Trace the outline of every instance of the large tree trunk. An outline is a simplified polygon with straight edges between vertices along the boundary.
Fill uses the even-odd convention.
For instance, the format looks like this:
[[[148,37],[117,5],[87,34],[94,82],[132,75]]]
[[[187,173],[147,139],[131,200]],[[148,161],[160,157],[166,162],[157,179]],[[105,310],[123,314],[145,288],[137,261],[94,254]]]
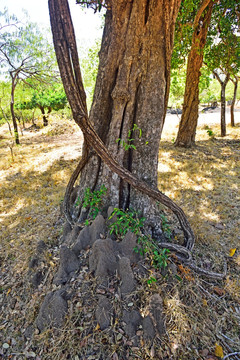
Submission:
[[[100,56],[99,67],[92,107],[90,113],[90,121],[114,158],[122,165],[139,178],[144,180],[153,187],[157,188],[157,170],[159,145],[165,114],[169,91],[170,71],[170,62],[173,43],[173,36],[176,17],[180,2],[174,0],[166,2],[162,0],[155,1],[143,0],[127,1],[112,1],[110,8],[107,12]],[[94,156],[85,168],[81,180],[83,187],[95,188],[103,184],[108,188],[108,197],[107,204],[123,208],[133,207],[147,213],[151,207],[151,201],[124,182]],[[130,143],[135,146],[136,150],[131,148],[127,150],[122,146],[122,142],[128,143],[129,130],[134,141]],[[138,130],[131,132],[135,123],[141,131],[141,138]]]
[[[144,141],[143,148],[135,151],[143,155],[143,160],[149,162],[154,166],[157,162],[159,141],[165,113],[169,89],[170,61],[175,21],[179,5],[179,0],[173,0],[163,4],[160,0],[150,2],[146,8],[141,7],[147,4],[144,0],[128,2],[127,0],[114,2],[108,10],[102,50],[106,57],[101,57],[97,85],[100,80],[101,86],[96,91],[90,122],[87,112],[86,98],[83,86],[74,32],[67,0],[49,0],[49,7],[54,46],[63,83],[72,111],[74,119],[83,132],[85,143],[85,151],[67,186],[63,204],[63,210],[69,223],[73,226],[77,222],[72,217],[69,200],[73,186],[79,173],[85,169],[83,187],[94,187],[103,183],[108,185],[108,201],[106,205],[115,205],[125,202],[124,207],[130,205],[136,208],[139,203],[139,209],[149,216],[153,206],[149,198],[166,206],[176,215],[183,230],[185,239],[185,245],[190,251],[194,245],[194,235],[182,209],[169,198],[156,188],[157,168],[153,178],[147,176],[144,166],[151,170],[146,162],[133,154],[123,151],[115,145],[116,137],[124,139],[122,135],[125,130],[125,123],[130,130],[133,123],[145,128],[154,143],[156,154],[148,148],[146,157],[144,150],[147,138],[146,134],[136,140],[136,146]],[[128,30],[135,38],[135,42],[142,44],[136,53],[128,48],[128,43],[123,42],[128,35]],[[91,150],[98,155],[106,166],[101,166],[91,161]],[[161,246],[174,247],[177,252],[183,252],[185,258],[186,252],[184,247],[181,251],[171,244],[161,243]],[[120,50],[122,46],[126,49],[118,60],[115,56]],[[124,167],[126,156],[132,167]],[[153,93],[149,93],[151,86],[145,80],[152,81]],[[156,74],[162,82],[162,87],[158,86]],[[128,194],[124,194],[123,182],[128,184],[125,188]],[[132,189],[136,189],[140,192],[137,197]],[[112,68],[115,75],[113,80],[111,74]],[[117,61],[117,70],[112,58]],[[95,114],[96,118],[92,116],[96,104]],[[127,23],[127,31],[122,32]],[[135,44],[128,39],[134,49]],[[161,27],[159,27],[157,20],[161,21]],[[133,97],[134,103],[134,107],[130,101]],[[141,12],[145,9],[143,19]],[[129,104],[131,111],[126,110]],[[143,108],[143,104],[147,107],[147,111]],[[154,41],[159,35],[158,42]],[[153,106],[149,107],[148,100]],[[145,115],[144,120],[140,111]],[[122,42],[117,41],[119,36]],[[144,41],[146,36],[149,42]],[[95,100],[98,95],[100,100]],[[126,130],[126,136],[130,136]],[[130,81],[133,76],[134,82]],[[134,164],[133,158],[138,167]],[[92,124],[95,123],[95,129]]]
[[[14,131],[14,135],[16,144],[19,145],[20,143],[19,138],[19,134],[18,129],[17,122],[14,110],[14,98],[15,90],[17,82],[17,74],[12,74],[11,72],[12,83],[11,92],[11,96],[10,109],[13,123]]]
[[[203,52],[206,41],[207,34],[212,12],[213,5],[213,1],[209,0],[205,0],[198,12],[195,18],[191,49],[188,57],[187,72],[183,106],[183,110],[179,127],[177,138],[175,142],[175,146],[180,146],[188,148],[195,144],[195,140],[198,117],[199,93],[199,81],[201,73],[200,70],[202,66],[203,58]]]
[[[230,110],[231,118],[231,126],[233,127],[235,126],[234,113],[234,108],[236,100],[237,93],[238,81],[238,77],[236,76],[234,76],[235,80],[231,79],[229,79],[233,82],[234,86],[234,90],[231,106]]]

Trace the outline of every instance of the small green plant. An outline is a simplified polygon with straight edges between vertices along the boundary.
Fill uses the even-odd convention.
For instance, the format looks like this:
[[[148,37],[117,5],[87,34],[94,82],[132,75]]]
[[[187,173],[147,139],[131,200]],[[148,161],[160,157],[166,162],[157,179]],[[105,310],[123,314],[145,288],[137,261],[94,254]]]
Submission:
[[[110,227],[110,234],[114,234],[122,238],[128,231],[130,231],[136,234],[140,234],[140,230],[143,226],[145,219],[144,217],[138,218],[138,213],[135,211],[130,209],[127,211],[122,210],[116,207],[109,218],[109,220],[116,216],[116,221],[110,224],[109,229]]]
[[[82,207],[88,209],[89,209],[88,217],[94,219],[95,219],[99,212],[100,212],[100,208],[102,204],[103,197],[105,196],[107,189],[104,185],[102,185],[99,190],[91,191],[90,188],[86,188],[84,194]],[[77,206],[81,203],[79,197],[75,205],[76,206]],[[89,220],[86,220],[85,225],[89,225]]]
[[[156,282],[157,281],[155,277],[151,276],[147,281],[148,285],[150,285]]]
[[[212,130],[213,129],[209,128],[206,124],[205,129],[207,133],[210,138],[214,138],[215,134]]]
[[[160,215],[162,222],[162,229],[164,233],[164,234],[169,240],[171,237],[171,230],[167,220],[167,217],[163,214]]]
[[[131,143],[134,141],[134,138],[132,138],[132,135],[134,131],[138,131],[139,133],[139,138],[141,138],[142,134],[142,130],[135,124],[134,123],[132,130],[129,130],[128,133],[127,142],[126,142],[120,138],[117,139],[116,142],[119,142],[122,147],[123,145],[124,150],[127,150],[132,149],[136,150],[136,146]],[[145,143],[148,144],[148,141]]]
[[[141,231],[143,227],[145,219],[144,217],[138,218],[138,212],[131,210],[125,211],[118,208],[115,208],[108,220],[115,218],[117,219],[109,225],[110,234],[114,234],[120,238],[123,238],[125,234],[129,231],[135,233],[138,237],[137,241],[140,246],[135,247],[134,251],[138,253],[142,256],[147,256],[151,262],[152,266],[159,269],[164,269],[167,265],[169,249],[163,249],[159,248],[154,240],[148,235],[143,235]],[[169,226],[165,220],[165,230],[169,232],[169,237],[171,232]],[[155,280],[151,279],[151,283]]]
[[[168,260],[168,255],[170,251],[168,249],[164,248],[163,249],[159,248],[154,240],[149,236],[142,236],[138,238],[138,244],[142,247],[140,248],[135,248],[135,251],[139,253],[148,257],[151,262],[151,264],[154,268],[158,269],[162,269],[166,268]]]
[[[210,137],[214,137],[215,134],[214,133],[211,129],[208,129],[207,132],[209,136]]]

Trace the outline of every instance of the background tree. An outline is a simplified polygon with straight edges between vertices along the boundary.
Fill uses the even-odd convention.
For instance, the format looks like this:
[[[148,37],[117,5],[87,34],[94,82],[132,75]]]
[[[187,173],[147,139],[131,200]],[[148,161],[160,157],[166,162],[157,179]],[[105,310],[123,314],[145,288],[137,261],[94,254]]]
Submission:
[[[12,136],[12,132],[10,122],[9,123],[10,117],[9,111],[10,113],[9,105],[9,101],[6,99],[10,96],[8,96],[10,93],[10,84],[3,81],[1,81],[0,84],[0,112],[1,110],[0,117],[0,124],[1,124],[6,121],[8,125],[11,136]]]
[[[88,109],[90,109],[92,103],[96,80],[98,69],[99,62],[98,53],[100,49],[101,41],[97,40],[95,44],[90,48],[86,51],[86,55],[81,60],[81,64],[83,76],[84,86],[86,92],[87,98],[87,103]]]
[[[11,113],[14,129],[16,144],[19,144],[19,139],[18,128],[14,108],[16,85],[23,81],[28,86],[27,79],[31,78],[40,81],[44,81],[44,79],[49,78],[49,74],[54,72],[55,61],[53,54],[52,47],[47,42],[44,37],[39,31],[36,24],[30,23],[23,24],[18,22],[17,25],[9,26],[9,17],[4,13],[4,19],[6,26],[2,27],[1,32],[0,55],[0,63],[3,71],[8,73],[11,79],[11,98],[10,105]]]
[[[231,126],[234,127],[235,125],[234,113],[234,109],[237,97],[237,93],[239,77],[238,76],[234,74],[234,75],[230,77],[230,79],[234,85],[233,96],[232,98],[230,111],[231,117]]]
[[[18,103],[18,108],[23,110],[28,109],[40,109],[43,116],[43,125],[46,126],[48,125],[48,119],[46,115],[49,115],[53,109],[57,111],[64,108],[67,104],[67,98],[65,93],[61,84],[56,84],[51,86],[44,85],[44,86],[37,85],[37,89],[32,90],[32,95],[30,101],[25,101]]]
[[[221,136],[226,136],[226,97],[225,93],[227,84],[231,76],[235,77],[239,70],[240,66],[240,59],[239,55],[240,51],[240,36],[231,33],[226,37],[225,37],[218,43],[214,45],[210,48],[206,54],[205,61],[207,65],[211,70],[221,86]],[[232,121],[234,124],[234,119],[232,116]]]
[[[189,10],[189,2],[187,0],[188,8],[185,7],[185,2],[183,2],[182,7],[183,16],[180,11],[180,17],[184,17],[184,12],[191,10],[190,11],[191,18],[195,10],[196,13],[192,27],[192,39],[191,48],[188,56],[186,80],[183,108],[181,119],[177,136],[175,143],[176,146],[190,147],[195,144],[195,139],[198,116],[199,94],[200,69],[201,69],[203,61],[203,52],[206,42],[207,34],[212,12],[214,1],[212,0],[203,0],[198,5],[196,10],[196,4],[192,4]]]
[[[224,0],[217,3],[215,9],[212,19],[211,27],[209,32],[208,41],[205,52],[204,62],[213,73],[221,86],[221,136],[226,136],[226,122],[225,115],[226,101],[225,96],[226,86],[231,76],[236,75],[239,70],[240,63],[240,59],[239,55],[240,51],[240,38],[238,33],[239,29],[239,22],[240,4],[232,0]]]

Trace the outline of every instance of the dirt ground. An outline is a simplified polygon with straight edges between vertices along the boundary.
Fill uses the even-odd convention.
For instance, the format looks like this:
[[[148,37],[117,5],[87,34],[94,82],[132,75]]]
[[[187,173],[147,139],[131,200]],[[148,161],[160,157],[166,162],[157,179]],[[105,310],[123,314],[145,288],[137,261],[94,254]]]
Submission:
[[[239,244],[240,208],[240,108],[235,111],[236,127],[232,128],[227,124],[227,137],[221,138],[219,125],[220,117],[219,110],[200,115],[196,147],[192,149],[179,149],[174,147],[173,143],[176,136],[179,119],[177,115],[167,115],[159,153],[159,188],[183,208],[193,228],[196,238],[194,257],[199,265],[220,272],[227,266],[227,276],[222,282],[203,278],[183,268],[178,268],[178,280],[170,285],[161,275],[155,274],[159,282],[150,286],[145,280],[141,285],[146,291],[145,300],[150,293],[160,293],[164,301],[164,310],[166,317],[166,336],[161,340],[161,344],[142,344],[141,348],[131,347],[128,359],[206,359],[240,359],[240,282],[239,278],[240,262]],[[20,139],[21,145],[16,147],[10,137],[7,125],[0,126],[0,222],[1,226],[0,257],[0,358],[17,360],[34,358],[38,360],[49,359],[99,359],[104,357],[89,354],[84,350],[93,339],[109,350],[109,359],[124,359],[121,354],[122,339],[114,346],[98,328],[94,329],[94,336],[82,339],[80,330],[76,331],[76,311],[71,307],[66,327],[59,333],[50,330],[40,334],[35,329],[31,335],[27,334],[29,327],[33,324],[44,297],[52,287],[51,282],[58,265],[59,240],[62,234],[64,219],[60,212],[60,207],[67,182],[79,159],[82,147],[82,136],[75,124],[71,121],[55,117],[51,119],[48,127],[37,130],[25,129]],[[47,270],[45,279],[37,289],[30,283],[29,263],[40,240],[44,241],[47,246],[43,265]],[[165,213],[170,227],[174,227],[175,218],[165,208]],[[229,123],[229,112],[226,121]],[[178,233],[175,238],[178,242]]]

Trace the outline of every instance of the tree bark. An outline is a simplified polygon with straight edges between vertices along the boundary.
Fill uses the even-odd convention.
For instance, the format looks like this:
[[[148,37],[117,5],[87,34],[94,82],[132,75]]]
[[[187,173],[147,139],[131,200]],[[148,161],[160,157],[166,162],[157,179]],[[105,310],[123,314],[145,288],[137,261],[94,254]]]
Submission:
[[[215,3],[211,0],[205,0],[199,10],[195,18],[191,49],[188,58],[186,82],[184,97],[183,109],[176,141],[175,142],[175,146],[179,146],[189,148],[195,144],[195,140],[198,117],[199,93],[199,81],[201,73],[200,71],[203,61],[203,52],[206,41],[208,29],[210,23],[213,5]]]
[[[12,74],[14,73],[10,73],[12,79],[11,96],[10,109],[13,123],[14,131],[14,135],[16,144],[19,145],[20,143],[19,138],[19,134],[18,129],[17,122],[14,110],[14,100],[15,90],[17,83],[17,79],[18,73]]]
[[[226,86],[230,78],[230,74],[228,72],[226,75],[224,81],[223,81],[217,72],[218,71],[213,71],[213,73],[219,82],[221,86],[221,118],[220,122],[221,128],[221,135],[222,137],[226,136],[226,98],[225,96]]]
[[[224,82],[222,82],[221,87],[221,135],[222,137],[226,136],[226,99],[225,94],[226,90],[226,86],[229,79],[229,73],[226,77]]]
[[[231,119],[231,126],[234,127],[235,125],[234,112],[234,108],[236,100],[237,94],[238,81],[238,77],[236,76],[234,76],[235,81],[231,78],[229,79],[233,82],[234,86],[234,91],[231,105],[230,109]]]
[[[151,202],[156,201],[168,207],[176,215],[183,230],[185,238],[185,247],[190,250],[194,247],[194,235],[190,225],[182,209],[169,198],[158,190],[156,187],[150,186],[147,181],[141,179],[141,168],[136,177],[129,169],[121,165],[112,154],[111,145],[109,150],[94,128],[88,116],[86,103],[85,92],[83,86],[74,32],[68,5],[67,0],[49,0],[49,7],[51,24],[56,55],[63,83],[72,111],[74,119],[83,132],[85,143],[85,148],[82,159],[75,170],[71,178],[67,187],[63,205],[63,210],[68,221],[71,225],[75,223],[72,219],[71,215],[68,211],[68,200],[71,193],[72,187],[75,182],[80,171],[88,166],[92,157],[91,150],[92,148],[106,166],[109,175],[106,179],[104,165],[97,174],[103,183],[110,178],[113,180],[109,184],[108,192],[114,196],[114,191],[118,193],[119,199],[121,195],[119,189],[117,179],[127,183],[130,189],[137,189],[140,195],[144,194],[144,199],[149,199],[140,206],[140,210],[146,210],[145,205],[151,204]],[[148,44],[144,44],[148,48],[147,56],[143,58],[143,62],[147,61],[148,67],[141,76],[140,80],[143,81],[151,74],[153,69],[156,76],[156,67],[159,68],[159,59],[161,69],[158,73],[165,76],[164,79],[168,81],[163,82],[164,87],[162,90],[163,95],[160,109],[157,113],[162,115],[160,119],[162,124],[166,108],[169,85],[169,77],[170,72],[167,63],[170,67],[169,49],[172,49],[174,27],[177,11],[179,6],[179,2],[169,2],[162,7],[161,1],[152,2],[153,9],[161,12],[164,7],[163,26],[166,22],[168,26],[161,28],[160,34],[161,43],[160,49],[164,48],[166,52],[163,60],[159,55],[159,44],[152,42],[152,46],[149,50]],[[115,89],[120,98],[115,109],[111,107],[115,100],[114,92],[119,72],[123,68],[119,68],[115,78],[114,86],[110,89],[107,107],[99,106],[99,111],[111,108],[111,115],[118,114],[119,108],[125,99],[126,87],[120,88],[120,93]],[[130,6],[139,6],[140,0],[130,3],[126,0],[120,2],[116,2],[112,5],[117,7],[122,6],[122,11]],[[185,256],[186,249],[181,246],[161,243],[161,246],[172,248],[181,253]],[[132,10],[120,25],[123,27],[124,23],[128,22],[132,15],[136,21],[140,15]],[[105,73],[106,68],[100,66],[99,72],[101,77],[108,83],[108,77]],[[111,31],[110,36],[115,35],[111,42],[103,45],[109,47],[109,52],[118,35]],[[116,24],[121,18],[121,12],[115,15],[112,11],[107,14],[111,19],[118,15],[115,19]],[[105,134],[101,124],[97,120],[96,127],[104,140]],[[153,111],[158,104],[159,93],[153,93],[154,100],[153,104]],[[146,25],[149,19],[150,9],[147,9],[143,22]],[[92,172],[96,169],[89,167],[87,173],[88,177],[87,179],[91,178]],[[154,33],[155,36],[159,35],[152,28],[147,33]],[[149,98],[151,94],[142,92],[140,96],[144,95]],[[113,205],[114,199],[110,198],[108,205]],[[153,63],[148,61],[154,53],[154,59]],[[105,141],[108,145],[112,139],[108,137]],[[166,30],[165,36],[162,35],[162,28]],[[141,32],[136,40],[137,41],[142,38]],[[132,54],[133,57],[143,55],[142,54]],[[131,70],[133,66],[129,66],[124,69]],[[103,95],[105,95],[104,88],[100,88]],[[134,71],[134,75],[138,74],[138,68]],[[157,54],[153,44],[158,48]],[[122,74],[124,81],[126,73]],[[153,134],[157,129],[153,128],[152,130]],[[141,103],[137,104],[142,110]],[[156,80],[154,77],[154,84],[156,87]],[[146,105],[146,99],[141,97],[144,101]],[[114,133],[114,141],[116,135],[119,133]],[[114,67],[115,63],[109,62]],[[154,14],[160,13],[154,10]],[[96,115],[98,120],[98,118],[101,113]],[[108,122],[103,125],[108,126]],[[114,124],[116,129],[118,124]],[[123,43],[125,47],[128,44]],[[153,116],[153,123],[155,119]]]
[[[157,188],[157,169],[159,144],[164,121],[169,90],[170,76],[170,64],[173,41],[175,22],[180,2],[174,0],[166,2],[161,0],[155,1],[145,0],[131,1],[112,1],[111,6],[107,13],[100,54],[99,67],[92,107],[90,113],[90,120],[102,140],[112,155],[121,165],[153,187]],[[151,201],[147,197],[135,190],[117,176],[105,165],[100,163],[97,158],[93,157],[83,171],[81,182],[82,187],[94,188],[104,184],[108,190],[107,204],[126,209],[132,207],[146,213],[153,207]],[[128,143],[128,135],[130,131],[132,143],[136,149],[131,148],[127,150],[121,145],[123,142]],[[141,131],[141,138],[139,134],[139,130],[133,131],[134,123]]]
[[[48,125],[48,120],[46,116],[44,107],[43,106],[39,106],[40,109],[43,116],[43,125],[46,126]]]

